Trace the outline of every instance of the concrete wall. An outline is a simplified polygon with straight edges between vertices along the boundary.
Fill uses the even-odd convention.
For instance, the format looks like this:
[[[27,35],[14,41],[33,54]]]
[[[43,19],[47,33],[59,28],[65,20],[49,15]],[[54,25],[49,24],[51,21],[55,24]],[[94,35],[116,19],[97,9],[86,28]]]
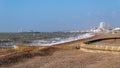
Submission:
[[[120,54],[120,46],[114,46],[107,44],[108,45],[102,44],[104,45],[100,44],[102,45],[96,44],[89,44],[91,43],[87,44],[85,43],[87,42],[82,42],[84,43],[81,43],[80,47],[82,47],[80,49],[84,51],[91,52],[89,51],[96,52],[94,51],[98,52],[102,51],[100,52],[111,52],[111,53],[115,52],[119,52]],[[95,40],[90,40],[90,41],[94,41]],[[89,42],[88,40],[87,43],[88,42]]]

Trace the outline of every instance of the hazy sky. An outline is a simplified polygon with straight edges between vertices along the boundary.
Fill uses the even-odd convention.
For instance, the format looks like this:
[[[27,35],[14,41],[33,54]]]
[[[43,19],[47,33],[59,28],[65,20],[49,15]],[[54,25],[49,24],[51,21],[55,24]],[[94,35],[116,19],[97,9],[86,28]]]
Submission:
[[[89,29],[100,24],[98,23],[102,21],[106,22],[106,24],[109,24],[114,27],[119,27],[120,25],[120,0],[0,0],[0,32],[15,32],[22,28],[22,29],[26,31],[30,30],[45,31],[56,31],[73,30],[78,29],[80,30],[85,29]]]

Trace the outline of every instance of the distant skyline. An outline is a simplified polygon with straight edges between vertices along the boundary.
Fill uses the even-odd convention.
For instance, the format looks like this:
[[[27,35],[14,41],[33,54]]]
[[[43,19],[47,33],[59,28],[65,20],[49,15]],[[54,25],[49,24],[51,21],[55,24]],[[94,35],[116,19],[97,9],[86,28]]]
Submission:
[[[42,32],[55,31],[59,31],[76,30],[84,30],[89,29],[93,27],[98,26],[100,22],[105,22],[106,25],[110,25],[113,27],[120,27],[120,0],[0,0],[0,32],[16,32],[21,29],[22,29],[25,31],[33,30]]]

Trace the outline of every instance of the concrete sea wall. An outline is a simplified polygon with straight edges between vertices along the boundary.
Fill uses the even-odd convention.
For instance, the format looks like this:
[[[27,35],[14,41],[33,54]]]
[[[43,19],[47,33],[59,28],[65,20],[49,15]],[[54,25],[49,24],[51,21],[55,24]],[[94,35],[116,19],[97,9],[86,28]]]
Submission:
[[[80,48],[82,51],[91,52],[103,52],[107,53],[105,52],[112,53],[120,53],[120,46],[119,45],[117,46],[115,45],[103,44],[98,45],[100,44],[92,44],[91,45],[90,41],[93,41],[95,40],[91,40],[89,41],[83,42],[81,43]],[[107,38],[110,39],[112,38]],[[99,39],[94,39],[97,40]],[[105,37],[105,39],[106,39],[106,38]],[[116,39],[116,38],[115,37],[115,39]],[[104,39],[103,38],[103,40],[104,40]],[[92,43],[93,43],[94,42],[92,42]]]

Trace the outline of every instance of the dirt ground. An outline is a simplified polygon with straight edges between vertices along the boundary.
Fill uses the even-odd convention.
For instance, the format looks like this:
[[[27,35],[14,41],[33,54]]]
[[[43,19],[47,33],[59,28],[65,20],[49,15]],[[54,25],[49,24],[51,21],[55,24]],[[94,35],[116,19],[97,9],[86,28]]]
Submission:
[[[48,55],[38,56],[38,55],[27,59],[21,60],[23,61],[16,62],[16,63],[4,66],[0,66],[0,68],[120,68],[120,54],[115,54],[101,53],[97,53],[85,52],[81,51],[78,47],[78,49],[71,46],[70,45],[70,44],[77,43],[82,41],[84,40],[81,40],[77,41],[65,44],[54,46],[53,46],[46,50],[48,51],[44,53],[50,54]],[[103,37],[103,35],[102,35],[98,36],[97,36],[94,38]],[[105,37],[108,36],[107,34]],[[110,34],[109,36],[111,36]],[[118,34],[117,36],[119,36]]]
[[[63,50],[55,51],[53,55],[47,56],[37,56],[30,59],[25,60],[24,62],[20,62],[8,67],[0,67],[1,68],[120,68],[120,55],[107,54],[95,53],[91,53],[83,52],[79,50],[75,49],[76,50]]]

